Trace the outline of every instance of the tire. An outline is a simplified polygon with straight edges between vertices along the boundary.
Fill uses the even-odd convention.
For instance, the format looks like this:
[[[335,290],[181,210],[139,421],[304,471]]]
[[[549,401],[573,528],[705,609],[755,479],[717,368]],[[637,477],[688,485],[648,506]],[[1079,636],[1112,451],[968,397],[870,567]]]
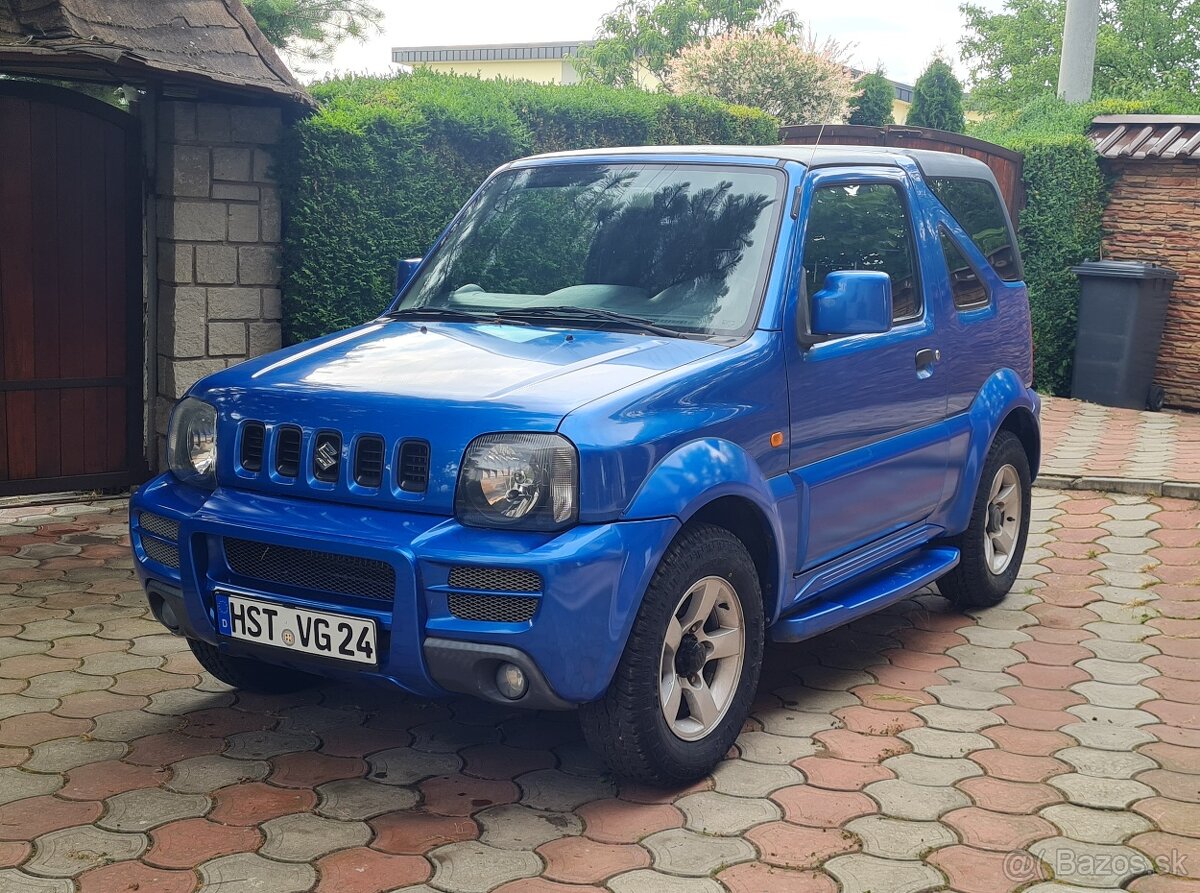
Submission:
[[[1147,401],[1147,410],[1154,412],[1159,412],[1163,409],[1165,400],[1165,391],[1161,386],[1153,385],[1149,391]]]
[[[193,654],[204,669],[221,681],[239,690],[264,694],[282,694],[298,691],[312,686],[319,681],[315,676],[249,658],[235,657],[222,654],[216,647],[206,642],[189,639],[188,644]]]
[[[725,756],[743,727],[756,691],[763,653],[764,619],[761,588],[755,564],[742,542],[726,529],[711,525],[685,527],[660,562],[646,593],[610,686],[603,698],[580,707],[580,722],[590,747],[604,758],[614,773],[657,786],[674,786],[689,783],[707,774]],[[674,629],[674,646],[668,640],[668,628]],[[692,704],[702,704],[702,710],[694,713]]]
[[[1030,517],[1031,485],[1029,461],[1020,440],[1010,431],[1001,431],[994,440],[985,461],[967,530],[947,542],[960,550],[960,563],[936,583],[941,594],[959,608],[989,607],[1000,603],[1010,591],[1018,575],[1026,546]],[[992,498],[998,488],[1002,494],[1010,485],[1013,490],[1003,506]],[[1003,552],[998,544],[1007,540],[1005,532],[1011,532],[1011,547]]]

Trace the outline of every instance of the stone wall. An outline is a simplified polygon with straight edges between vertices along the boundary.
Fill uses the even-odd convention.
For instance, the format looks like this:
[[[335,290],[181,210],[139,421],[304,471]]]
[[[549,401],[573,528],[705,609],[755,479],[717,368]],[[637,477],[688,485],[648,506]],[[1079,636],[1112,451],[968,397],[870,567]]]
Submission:
[[[159,106],[157,137],[158,320],[157,393],[153,409],[161,468],[162,446],[171,407],[197,379],[248,358],[269,352],[280,347],[280,276],[279,263],[281,215],[278,193],[271,168],[282,125],[279,108],[200,102],[166,101]]]
[[[1159,359],[1157,382],[1164,388],[1168,406],[1200,410],[1200,165],[1193,161],[1158,161],[1109,162],[1105,165],[1115,181],[1104,218],[1104,256],[1111,259],[1155,262],[1175,270],[1181,275],[1173,288]]]

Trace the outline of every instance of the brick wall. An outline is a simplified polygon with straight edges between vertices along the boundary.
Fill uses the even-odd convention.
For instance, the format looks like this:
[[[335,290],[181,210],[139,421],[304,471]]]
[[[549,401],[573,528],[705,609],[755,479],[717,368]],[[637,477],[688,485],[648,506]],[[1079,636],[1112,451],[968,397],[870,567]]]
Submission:
[[[179,101],[161,103],[157,138],[158,252],[158,381],[154,412],[161,468],[162,444],[171,407],[197,379],[250,357],[270,352],[280,346],[279,252],[281,217],[278,193],[271,170],[274,149],[280,137],[281,117],[279,108]]]
[[[1173,289],[1159,359],[1157,381],[1165,390],[1167,405],[1200,410],[1200,166],[1196,162],[1132,161],[1107,163],[1108,172],[1116,178],[1104,218],[1104,248],[1105,258],[1156,262],[1176,270],[1181,275]]]

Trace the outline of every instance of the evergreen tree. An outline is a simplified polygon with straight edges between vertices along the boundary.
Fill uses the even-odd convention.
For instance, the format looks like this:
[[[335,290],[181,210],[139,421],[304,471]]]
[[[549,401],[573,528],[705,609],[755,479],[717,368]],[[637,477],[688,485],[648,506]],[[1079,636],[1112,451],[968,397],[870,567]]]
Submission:
[[[880,127],[894,123],[893,108],[895,93],[893,86],[880,69],[875,72],[866,74],[857,82],[856,87],[859,92],[851,101],[848,124]]]
[[[915,127],[924,127],[960,133],[965,132],[966,126],[963,108],[963,88],[950,66],[943,60],[939,58],[933,60],[915,83],[912,104],[908,114],[906,123]]]

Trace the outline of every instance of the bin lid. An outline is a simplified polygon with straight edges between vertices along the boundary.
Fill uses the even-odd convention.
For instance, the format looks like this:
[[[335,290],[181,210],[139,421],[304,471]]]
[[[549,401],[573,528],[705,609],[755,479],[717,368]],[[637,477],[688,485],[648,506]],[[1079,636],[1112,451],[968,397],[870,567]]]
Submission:
[[[1125,278],[1147,280],[1163,279],[1172,281],[1179,278],[1179,273],[1169,268],[1146,262],[1104,260],[1100,261],[1087,261],[1070,269],[1078,276],[1087,276],[1105,278]]]

